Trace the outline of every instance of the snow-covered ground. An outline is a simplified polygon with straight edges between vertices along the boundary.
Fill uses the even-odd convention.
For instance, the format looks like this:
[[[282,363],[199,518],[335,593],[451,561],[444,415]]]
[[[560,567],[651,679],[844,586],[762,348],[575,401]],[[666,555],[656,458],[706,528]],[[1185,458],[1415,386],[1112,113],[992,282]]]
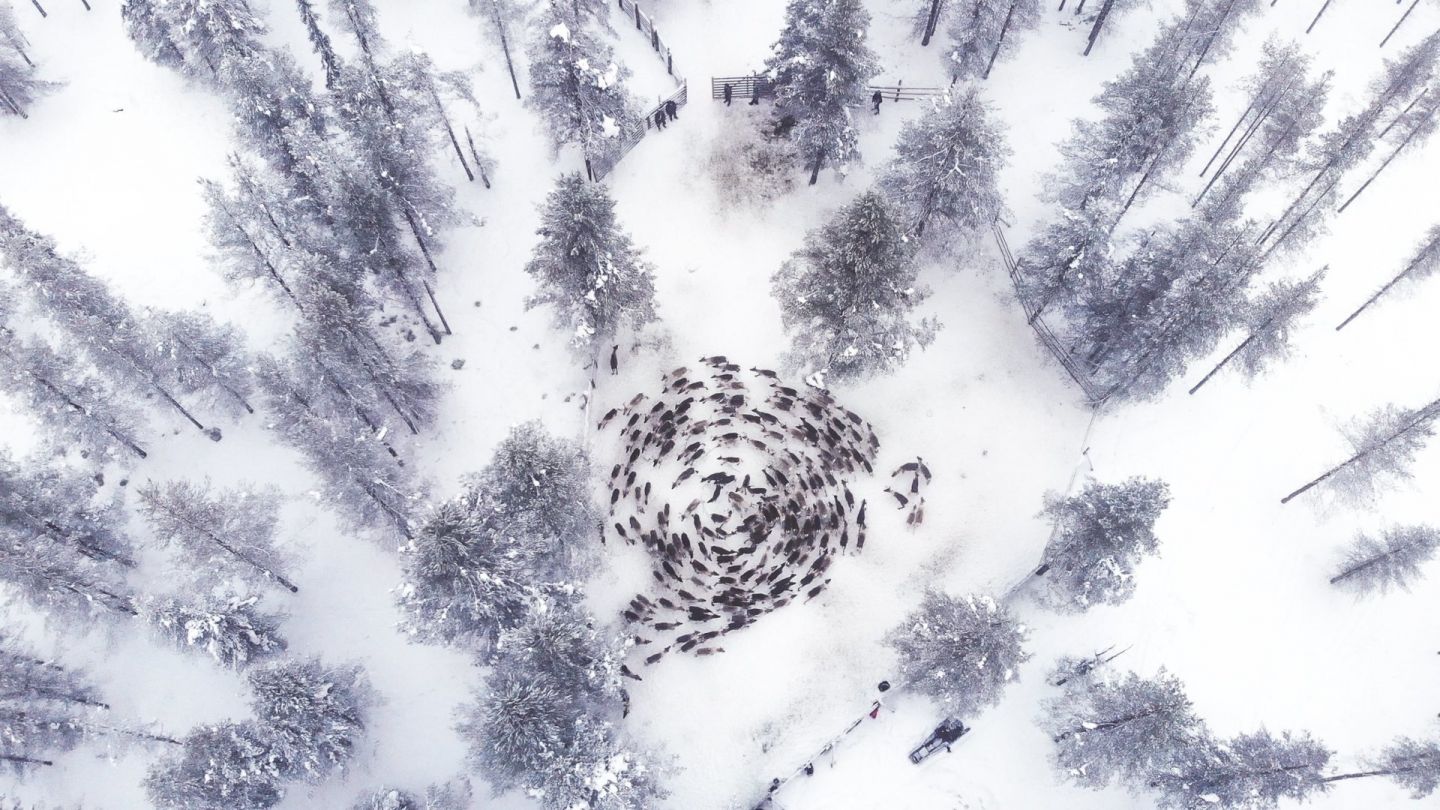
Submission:
[[[816,601],[788,606],[728,639],[719,657],[670,656],[632,687],[631,731],[673,759],[668,807],[695,810],[748,807],[870,707],[876,683],[894,672],[884,637],[932,586],[957,594],[1005,591],[1034,565],[1048,532],[1038,515],[1043,494],[1095,475],[1107,481],[1140,474],[1169,481],[1175,500],[1160,522],[1161,555],[1142,564],[1133,600],[1078,616],[1055,616],[1021,595],[1014,602],[1033,634],[1021,680],[951,753],[914,767],[904,756],[941,717],[934,704],[902,692],[777,797],[787,810],[887,808],[1147,808],[1149,799],[1064,785],[1047,759],[1052,745],[1036,725],[1046,672],[1058,655],[1129,646],[1117,664],[1147,674],[1163,666],[1183,680],[1200,713],[1222,735],[1258,728],[1311,730],[1351,765],[1399,735],[1431,735],[1440,697],[1440,575],[1410,591],[1358,603],[1326,582],[1339,548],[1358,531],[1435,518],[1440,447],[1422,453],[1411,480],[1368,509],[1311,495],[1284,506],[1278,500],[1345,452],[1340,426],[1382,404],[1418,405],[1437,396],[1440,284],[1416,287],[1337,334],[1332,327],[1399,267],[1440,210],[1440,151],[1433,147],[1403,157],[1294,264],[1295,274],[1328,263],[1323,302],[1298,335],[1296,356],[1253,384],[1223,375],[1192,398],[1181,384],[1153,402],[1092,411],[1030,333],[993,247],[985,241],[926,267],[921,279],[935,291],[924,308],[946,324],[935,343],[898,373],[836,391],[881,436],[880,470],[922,454],[935,473],[924,527],[907,531],[898,512],[879,511],[865,553],[836,563],[833,584]],[[213,266],[197,178],[222,176],[231,144],[226,106],[212,94],[141,58],[121,28],[116,1],[50,0],[47,20],[15,3],[44,75],[66,86],[34,106],[29,120],[0,119],[0,201],[139,305],[204,309],[244,327],[258,346],[279,334],[278,316],[259,291],[234,291]],[[665,0],[655,16],[692,91],[676,125],[645,138],[607,179],[622,222],[656,267],[657,302],[671,350],[622,357],[620,376],[601,378],[597,413],[645,389],[677,361],[720,352],[743,364],[776,367],[785,344],[768,279],[809,230],[866,187],[919,103],[889,103],[858,115],[864,164],[842,179],[828,171],[763,211],[727,209],[703,166],[729,117],[749,113],[709,99],[709,77],[758,70],[784,16],[779,0]],[[538,118],[513,97],[504,65],[460,0],[394,0],[378,3],[392,45],[424,47],[443,68],[472,72],[496,169],[492,190],[466,182],[450,154],[436,158],[480,224],[448,234],[438,292],[456,334],[433,351],[451,388],[419,461],[438,501],[483,463],[511,425],[536,417],[557,434],[587,431],[578,396],[588,381],[543,311],[524,311],[538,203],[560,173],[579,169],[575,154],[552,155]],[[467,770],[452,714],[481,678],[463,654],[404,640],[390,591],[400,577],[394,550],[342,531],[308,494],[316,487],[295,456],[254,424],[229,427],[221,444],[178,431],[134,474],[137,482],[192,476],[277,483],[288,493],[284,538],[304,556],[285,629],[295,652],[363,663],[385,701],[375,711],[368,748],[344,777],[288,796],[282,808],[345,807],[363,788],[387,784],[416,789]],[[1002,180],[1016,248],[1051,214],[1040,194],[1072,121],[1179,3],[1161,0],[1116,21],[1089,58],[1080,57],[1085,27],[1053,9],[985,85],[1015,154]],[[140,638],[47,627],[17,609],[4,625],[94,672],[117,712],[174,732],[246,712],[241,677]],[[1253,20],[1226,61],[1207,68],[1218,94],[1215,128],[1228,126],[1246,102],[1239,86],[1269,33],[1299,40],[1334,77],[1329,117],[1354,109],[1381,63],[1440,22],[1440,9],[1425,3],[1384,51],[1374,47],[1400,14],[1390,2],[1338,2],[1306,37],[1318,0],[1285,0]],[[144,808],[145,754],[83,751],[0,791],[26,801],[103,808]],[[935,87],[949,82],[937,45],[921,50],[910,28],[914,3],[872,0],[870,42],[884,64],[880,83]],[[643,100],[667,96],[672,86],[644,38],[616,11],[613,42]],[[594,607],[610,616],[635,592],[633,552],[611,549],[615,557],[591,588]],[[1413,807],[1388,781],[1340,783],[1316,808]],[[314,68],[291,3],[269,0],[273,37]],[[1193,190],[1219,135],[1204,139],[1175,193],[1146,207],[1156,217]],[[880,477],[856,490],[878,504]],[[484,806],[527,807],[514,795]]]

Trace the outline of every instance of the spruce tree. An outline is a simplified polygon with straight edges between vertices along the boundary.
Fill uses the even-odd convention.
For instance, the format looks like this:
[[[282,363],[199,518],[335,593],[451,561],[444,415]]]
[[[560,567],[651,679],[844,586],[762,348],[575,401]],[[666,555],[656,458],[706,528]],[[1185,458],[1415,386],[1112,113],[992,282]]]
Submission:
[[[1332,753],[1307,733],[1285,733],[1278,735],[1263,731],[1243,734],[1223,742],[1209,739],[1198,741],[1176,752],[1168,763],[1149,774],[1149,785],[1159,791],[1158,802],[1161,808],[1180,810],[1207,808],[1245,810],[1278,807],[1281,799],[1303,802],[1325,792],[1328,787],[1323,773]]]
[[[962,233],[978,231],[993,224],[1004,206],[996,181],[1009,153],[1004,136],[993,120],[994,112],[974,88],[955,96],[948,96],[923,116],[906,123],[896,146],[896,156],[880,179],[879,186],[905,217],[908,230],[920,238],[932,221]]]
[[[264,810],[277,804],[283,796],[287,765],[269,730],[252,722],[205,725],[187,735],[178,755],[152,768],[144,783],[150,800],[162,810]]]
[[[1324,268],[1304,280],[1275,282],[1251,304],[1245,317],[1247,333],[1245,338],[1199,381],[1187,392],[1193,394],[1217,373],[1234,361],[1248,378],[1253,378],[1264,372],[1274,361],[1287,357],[1291,350],[1291,333],[1299,319],[1310,313],[1319,301],[1319,283],[1326,272]]]
[[[58,86],[54,83],[42,80],[37,74],[36,67],[26,50],[28,43],[15,21],[11,8],[6,4],[0,6],[0,116],[11,115],[28,119],[31,106],[41,97]]]
[[[1406,408],[1390,405],[1378,409],[1367,417],[1352,424],[1344,433],[1353,451],[1347,458],[1281,499],[1283,504],[1321,484],[1327,484],[1346,496],[1359,500],[1373,498],[1380,487],[1392,480],[1409,478],[1407,467],[1433,434],[1436,420],[1440,417],[1440,398],[1419,408]]]
[[[953,80],[987,79],[999,57],[1013,54],[1019,35],[1038,26],[1042,11],[1040,0],[959,0],[948,13],[951,19],[949,31],[953,44],[948,56]]]
[[[1428,526],[1413,525],[1393,527],[1385,530],[1377,538],[1361,533],[1347,550],[1344,560],[1336,574],[1329,579],[1332,584],[1348,587],[1362,595],[1386,592],[1392,588],[1407,589],[1419,577],[1422,566],[1433,558],[1440,549],[1440,531]]]
[[[1324,782],[1331,783],[1351,779],[1383,776],[1391,779],[1404,789],[1408,790],[1412,799],[1423,799],[1440,790],[1440,739],[1421,740],[1405,737],[1398,739],[1373,760],[1368,770],[1334,775],[1326,778]]]
[[[247,0],[125,0],[120,13],[131,38],[146,57],[160,64],[180,69],[187,75],[222,85],[227,84],[241,63],[260,54],[264,47],[260,40],[267,31]]]
[[[1047,496],[1044,514],[1052,523],[1053,531],[1035,575],[1048,577],[1047,602],[1059,610],[1081,612],[1099,604],[1119,604],[1134,594],[1134,566],[1145,557],[1154,554],[1159,544],[1153,526],[1170,501],[1168,487],[1160,480],[1133,478],[1117,484],[1092,483],[1071,497]]]
[[[853,120],[854,111],[863,108],[870,96],[866,86],[879,71],[876,56],[864,43],[871,18],[860,0],[789,0],[786,7],[785,25],[765,66],[775,90],[774,120],[794,122],[789,131],[798,153],[811,170],[810,182],[813,186],[826,160],[840,169],[858,157],[857,136]]]
[[[148,482],[137,489],[140,510],[159,539],[177,547],[188,564],[201,574],[225,571],[238,574],[251,582],[272,582],[294,593],[300,589],[286,576],[287,558],[276,546],[275,535],[280,502],[278,490],[271,488],[247,488],[217,493],[209,481],[199,482],[176,480],[161,484]]]
[[[901,684],[937,699],[951,715],[970,715],[998,702],[1005,688],[1017,678],[1017,668],[1030,657],[1022,648],[1028,631],[1007,609],[989,597],[972,596],[958,599],[933,590],[926,592],[918,609],[889,634],[888,643],[896,650]]]
[[[1048,703],[1045,726],[1054,739],[1056,765],[1070,779],[1086,787],[1102,788],[1115,782],[1142,783],[1147,774],[1164,766],[1171,754],[1205,735],[1203,721],[1195,713],[1180,681],[1163,669],[1152,678],[1143,678],[1132,672],[1116,678],[1077,682],[1060,697]]]
[[[1336,327],[1337,332],[1342,329],[1402,281],[1418,281],[1440,272],[1440,225],[1436,225],[1429,230],[1404,268],[1384,285]]]
[[[638,109],[624,87],[630,72],[617,62],[611,49],[587,30],[585,11],[575,14],[575,3],[553,1],[532,20],[532,33],[528,53],[530,69],[530,104],[542,118],[556,148],[571,143],[580,149],[589,179],[598,179],[598,174],[618,159],[623,144],[639,137],[645,127]]]
[[[905,227],[885,197],[871,190],[837,212],[833,221],[806,235],[805,245],[788,259],[772,279],[772,293],[781,306],[783,324],[792,341],[787,363],[810,372],[825,372],[834,380],[854,380],[876,373],[888,373],[902,365],[916,346],[928,346],[939,324],[931,320],[910,321],[911,312],[928,294],[918,285],[912,247],[905,235]]]
[[[173,646],[182,649],[193,648],[206,654],[223,666],[238,669],[284,651],[287,644],[278,631],[278,618],[263,612],[258,608],[256,598],[184,600],[172,597],[148,602],[140,611],[158,635]]]
[[[536,280],[540,290],[527,301],[527,306],[552,305],[557,325],[571,331],[571,345],[583,356],[597,364],[600,350],[608,345],[624,326],[637,330],[655,319],[653,272],[616,220],[613,201],[603,186],[588,184],[576,173],[561,177],[543,205],[539,234],[541,238],[524,270]]]
[[[359,666],[327,666],[315,659],[281,662],[251,669],[247,678],[253,691],[252,703],[259,725],[265,729],[281,764],[281,773],[285,778],[318,781],[343,768],[353,756],[366,727],[366,714],[374,698]]]

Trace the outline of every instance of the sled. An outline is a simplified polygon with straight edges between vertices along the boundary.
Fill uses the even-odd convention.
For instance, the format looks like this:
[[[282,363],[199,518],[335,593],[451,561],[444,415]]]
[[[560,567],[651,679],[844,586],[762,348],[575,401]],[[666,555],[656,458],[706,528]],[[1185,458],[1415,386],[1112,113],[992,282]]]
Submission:
[[[910,752],[909,758],[912,763],[918,765],[941,750],[948,750],[952,744],[971,730],[957,719],[948,718],[940,724],[922,744]]]

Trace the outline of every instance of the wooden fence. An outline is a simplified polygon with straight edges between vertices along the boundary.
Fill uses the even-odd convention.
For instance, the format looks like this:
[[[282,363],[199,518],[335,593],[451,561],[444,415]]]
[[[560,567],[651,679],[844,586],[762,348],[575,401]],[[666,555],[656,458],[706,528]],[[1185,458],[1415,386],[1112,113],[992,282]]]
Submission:
[[[992,232],[1001,258],[1005,265],[1027,320],[1041,342],[1062,366],[1073,380],[1081,389],[1092,406],[1098,406],[1104,403],[1110,393],[1094,383],[1079,365],[1044,321],[1037,308],[1032,305],[1023,291],[1019,265],[1011,250],[999,220],[992,224]]]
[[[678,108],[683,108],[688,102],[688,83],[683,81],[676,91],[647,110],[642,117],[642,126],[632,130],[628,136],[622,136],[621,144],[614,154],[592,161],[593,180],[599,181],[609,174],[615,167],[655,126],[654,117],[657,112],[662,112],[667,102],[674,102]]]
[[[652,48],[665,66],[667,73],[678,81],[684,82],[683,77],[676,73],[674,67],[673,52],[660,35],[651,17],[643,12],[633,0],[617,0],[618,7],[625,15],[633,21],[635,28],[648,38]]]
[[[758,88],[758,97],[765,98],[773,97],[775,93],[774,82],[766,76],[754,74],[747,76],[711,77],[712,99],[723,99],[725,85],[730,85],[732,93],[732,100],[748,100],[755,97]],[[867,101],[876,92],[880,92],[884,101],[908,101],[940,97],[947,92],[947,88],[927,87],[905,87],[901,81],[895,85],[871,85],[866,87]]]

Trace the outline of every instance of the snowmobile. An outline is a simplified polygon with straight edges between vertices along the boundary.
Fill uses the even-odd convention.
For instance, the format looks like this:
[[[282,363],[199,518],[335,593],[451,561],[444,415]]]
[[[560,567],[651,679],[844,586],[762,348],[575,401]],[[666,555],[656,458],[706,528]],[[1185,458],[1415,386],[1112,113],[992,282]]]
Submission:
[[[929,737],[919,746],[909,753],[909,758],[911,762],[918,765],[941,750],[949,751],[952,744],[972,729],[958,719],[947,717],[934,729]]]

